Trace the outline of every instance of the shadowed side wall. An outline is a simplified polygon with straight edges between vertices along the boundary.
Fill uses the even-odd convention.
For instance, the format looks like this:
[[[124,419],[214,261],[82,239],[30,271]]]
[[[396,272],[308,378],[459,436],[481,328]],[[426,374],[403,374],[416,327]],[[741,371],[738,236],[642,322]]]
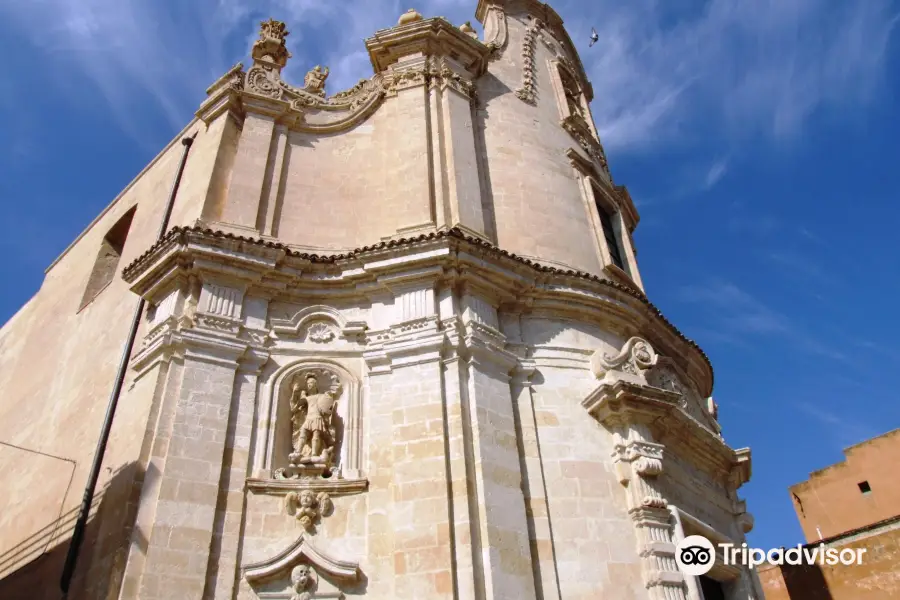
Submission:
[[[0,441],[23,449],[3,448],[0,484],[5,492],[0,499],[0,550],[7,553],[29,539],[42,527],[55,523],[60,515],[78,510],[122,348],[138,300],[119,276],[122,268],[153,244],[183,148],[179,136],[159,156],[50,268],[39,291],[0,331],[0,389],[4,390],[0,410]],[[198,133],[190,154],[170,226],[185,225],[198,218],[208,190],[224,126],[224,117],[207,127],[195,123],[182,134]],[[139,458],[154,386],[141,384],[130,391],[127,379],[97,490],[103,489],[114,472]],[[113,281],[79,311],[79,306],[104,235],[126,212],[137,207]],[[78,569],[110,570],[113,551],[122,543],[85,544]],[[119,525],[102,529],[118,536],[122,529],[132,480],[109,490],[121,496],[110,502]],[[47,550],[68,541],[74,517],[54,537]],[[0,576],[17,569],[34,556],[23,554],[20,560],[7,560]],[[58,571],[45,581],[47,586],[58,587]],[[27,518],[20,514],[22,507],[27,507]],[[72,590],[81,587],[77,578]]]

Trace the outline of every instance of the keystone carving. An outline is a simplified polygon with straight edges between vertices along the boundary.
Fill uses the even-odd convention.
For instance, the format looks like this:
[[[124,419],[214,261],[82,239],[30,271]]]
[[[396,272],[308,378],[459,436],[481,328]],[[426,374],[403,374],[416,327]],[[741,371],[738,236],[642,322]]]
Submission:
[[[334,328],[325,322],[315,322],[308,327],[307,332],[307,340],[317,343],[326,343],[332,340],[336,337]]]

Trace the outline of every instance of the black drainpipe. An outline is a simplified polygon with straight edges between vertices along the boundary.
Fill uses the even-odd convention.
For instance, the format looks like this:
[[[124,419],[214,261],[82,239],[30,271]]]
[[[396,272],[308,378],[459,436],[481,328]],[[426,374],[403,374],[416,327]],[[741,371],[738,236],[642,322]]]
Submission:
[[[110,434],[116,409],[126,375],[129,361],[137,335],[146,301],[141,297],[134,312],[128,337],[124,345],[113,389],[110,396],[100,436],[98,440],[90,473],[85,489],[79,515],[74,527],[60,581],[60,587],[65,598],[67,596],[76,565],[96,487]],[[184,149],[170,193],[164,216],[156,240],[162,239],[166,232],[191,146],[196,135],[181,139]]]

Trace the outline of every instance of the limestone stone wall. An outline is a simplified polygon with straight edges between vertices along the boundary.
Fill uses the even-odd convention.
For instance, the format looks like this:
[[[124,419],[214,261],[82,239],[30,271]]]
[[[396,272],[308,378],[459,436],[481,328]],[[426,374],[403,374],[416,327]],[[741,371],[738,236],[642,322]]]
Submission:
[[[12,573],[69,537],[90,466],[118,362],[137,298],[119,276],[120,270],[153,243],[182,151],[181,136],[197,132],[171,223],[184,226],[200,216],[222,130],[221,120],[207,128],[193,122],[49,268],[40,290],[0,331],[0,443],[0,459],[6,466],[3,477],[4,494],[0,500],[0,551],[4,556],[2,576]],[[110,517],[107,524],[123,516],[130,495],[132,478],[141,476],[140,458],[144,432],[148,426],[149,400],[153,390],[138,386],[123,394],[97,491],[111,495],[104,501],[100,494],[95,500]],[[114,279],[79,311],[79,306],[104,235],[125,212],[137,207]],[[123,540],[114,526],[99,532],[92,529],[80,566],[101,573],[109,570],[112,553]],[[55,588],[58,571],[48,577]]]
[[[282,205],[274,233],[281,241],[307,248],[338,250],[366,245],[396,234],[398,230],[432,222],[426,146],[429,142],[426,127],[427,120],[424,89],[416,88],[388,101],[365,122],[345,132],[327,136],[305,133],[293,133],[288,136]]]
[[[597,273],[603,268],[590,215],[593,209],[586,201],[574,169],[565,153],[568,148],[581,148],[560,125],[562,117],[558,98],[551,77],[551,59],[556,55],[540,41],[533,39],[526,46],[526,38],[533,20],[527,12],[520,9],[511,11],[507,18],[509,37],[505,51],[490,63],[488,74],[478,81],[480,103],[476,112],[476,126],[483,138],[486,201],[491,207],[498,245],[512,252],[547,263]],[[534,105],[523,101],[514,92],[522,87],[528,68],[526,61],[532,61],[534,81]],[[544,36],[552,40],[552,34],[544,32]],[[581,240],[576,245],[567,240]]]

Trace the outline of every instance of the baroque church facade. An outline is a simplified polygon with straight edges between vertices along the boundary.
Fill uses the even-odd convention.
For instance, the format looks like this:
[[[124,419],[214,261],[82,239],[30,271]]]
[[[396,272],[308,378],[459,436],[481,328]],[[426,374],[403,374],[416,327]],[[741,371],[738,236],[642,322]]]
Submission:
[[[129,320],[139,297],[146,303],[121,394],[70,598],[217,599],[395,598],[681,600],[762,598],[754,573],[718,564],[704,581],[681,574],[674,559],[677,540],[695,534],[740,545],[754,523],[737,491],[750,478],[750,451],[728,446],[716,421],[712,368],[704,352],[666,320],[644,294],[632,237],[639,218],[626,187],[614,183],[588,106],[595,92],[558,14],[537,0],[480,0],[475,13],[485,33],[410,11],[365,41],[375,73],[345,92],[326,93],[328,68],[313,67],[300,87],[284,81],[286,24],[263,22],[247,68],[239,63],[211,86],[194,119],[48,269],[42,289],[0,332],[0,435],[16,448],[0,454],[0,477],[8,498],[0,517],[8,597],[59,597],[39,591],[29,569],[67,544]],[[167,233],[155,239],[171,180],[184,167]],[[41,578],[55,585],[58,569]]]

